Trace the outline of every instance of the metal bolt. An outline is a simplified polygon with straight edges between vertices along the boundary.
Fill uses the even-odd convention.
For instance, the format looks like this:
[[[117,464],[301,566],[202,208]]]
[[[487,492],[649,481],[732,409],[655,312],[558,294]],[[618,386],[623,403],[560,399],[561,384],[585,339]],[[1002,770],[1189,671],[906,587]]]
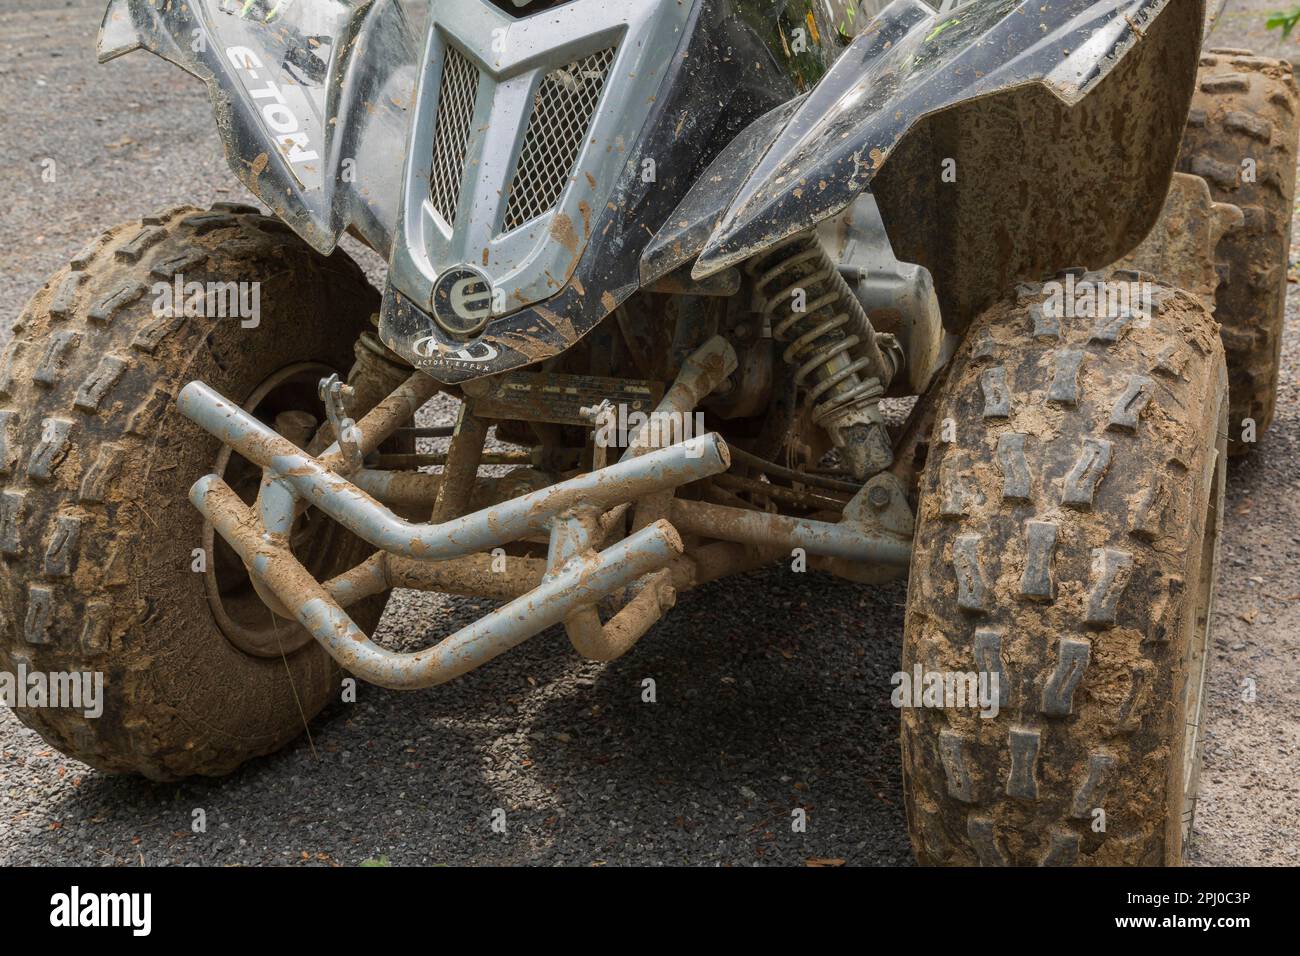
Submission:
[[[871,506],[877,510],[882,510],[888,506],[891,500],[890,492],[882,485],[876,485],[871,488],[868,493],[868,501]]]

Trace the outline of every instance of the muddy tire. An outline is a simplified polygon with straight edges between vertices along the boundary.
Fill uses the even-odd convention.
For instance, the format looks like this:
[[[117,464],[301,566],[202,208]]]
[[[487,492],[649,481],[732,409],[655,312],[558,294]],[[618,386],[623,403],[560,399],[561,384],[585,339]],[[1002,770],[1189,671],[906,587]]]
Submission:
[[[998,673],[998,712],[989,719],[951,699],[902,712],[902,743],[907,815],[916,856],[923,864],[992,865],[1092,864],[1127,865],[1179,863],[1194,804],[1201,737],[1184,726],[1199,722],[1226,456],[1227,376],[1217,329],[1205,306],[1189,293],[1156,286],[1153,318],[1054,319],[1042,312],[1043,286],[1033,285],[977,318],[939,396],[937,423],[922,479],[905,627],[903,673]],[[1086,273],[1079,281],[1129,281],[1133,273]]]
[[[1230,381],[1231,455],[1250,451],[1254,442],[1242,440],[1248,418],[1255,423],[1255,438],[1262,437],[1273,419],[1279,372],[1296,179],[1297,141],[1300,136],[1300,98],[1289,62],[1254,56],[1247,51],[1214,49],[1203,57],[1179,166],[1180,170],[1204,178],[1215,201],[1237,205],[1245,215],[1244,226],[1221,239],[1217,254],[1220,284],[1216,297],[1216,319],[1221,323]],[[1245,175],[1245,160],[1255,162],[1254,178]]]
[[[115,228],[91,244],[37,293],[19,319],[0,365],[0,667],[10,672],[102,672],[104,711],[96,720],[72,709],[18,709],[18,717],[61,751],[106,772],[135,772],[159,780],[226,773],[250,757],[274,751],[300,733],[336,688],[336,671],[329,657],[292,622],[276,622],[264,608],[253,608],[250,628],[262,627],[287,652],[256,657],[228,640],[208,599],[207,575],[191,570],[206,529],[186,497],[191,483],[215,468],[217,442],[178,414],[173,399],[183,384],[198,378],[239,401],[266,391],[256,413],[265,418],[284,408],[320,412],[313,386],[326,369],[346,373],[353,363],[353,346],[379,301],[360,269],[341,252],[322,258],[280,223],[248,207],[220,203],[208,212],[185,206]],[[172,318],[156,315],[154,283],[173,283],[177,273],[187,282],[260,282],[260,326],[245,329],[238,318]],[[249,614],[247,577],[226,555],[208,551],[212,575],[222,566],[219,590]],[[325,559],[321,570],[335,574],[365,555],[351,538]],[[353,610],[359,623],[370,629],[383,609],[382,597]]]

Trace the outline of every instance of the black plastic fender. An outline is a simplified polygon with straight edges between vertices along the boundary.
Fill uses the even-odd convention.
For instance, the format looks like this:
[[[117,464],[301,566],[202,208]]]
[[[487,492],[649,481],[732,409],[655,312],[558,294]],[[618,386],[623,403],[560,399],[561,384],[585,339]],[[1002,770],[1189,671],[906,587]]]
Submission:
[[[696,258],[695,276],[709,276],[843,211],[865,189],[874,192],[897,258],[925,266],[932,273],[947,326],[955,330],[1016,282],[1079,265],[1098,268],[1120,259],[1142,241],[1159,216],[1171,180],[1192,95],[1205,17],[1205,0],[975,0],[942,14],[919,0],[894,0],[854,41],[804,100],[763,116],[719,156],[647,247],[641,262],[641,281],[646,284]]]

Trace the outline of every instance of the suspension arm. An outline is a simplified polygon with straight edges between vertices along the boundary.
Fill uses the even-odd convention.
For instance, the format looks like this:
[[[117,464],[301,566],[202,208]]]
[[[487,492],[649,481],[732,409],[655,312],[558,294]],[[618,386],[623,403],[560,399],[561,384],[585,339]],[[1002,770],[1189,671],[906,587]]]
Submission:
[[[843,523],[838,524],[753,511],[702,502],[676,499],[672,502],[670,514],[673,525],[683,533],[719,540],[736,542],[762,547],[803,548],[808,554],[839,558],[867,564],[880,564],[906,568],[911,559],[911,544],[895,538],[869,533],[854,525]]]

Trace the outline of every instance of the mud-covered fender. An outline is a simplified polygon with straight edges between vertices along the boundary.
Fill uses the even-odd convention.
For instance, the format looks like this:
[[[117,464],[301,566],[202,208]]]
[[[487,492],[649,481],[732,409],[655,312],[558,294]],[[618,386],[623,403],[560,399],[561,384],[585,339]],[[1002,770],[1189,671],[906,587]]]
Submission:
[[[933,275],[947,325],[955,329],[1018,281],[1077,265],[1101,267],[1121,258],[1139,244],[1157,220],[1173,173],[1195,81],[1205,10],[1204,0],[975,0],[940,14],[921,0],[894,0],[861,32],[810,94],[761,118],[720,155],[647,247],[640,266],[645,284],[696,258],[695,276],[709,276],[843,211],[865,189],[874,192],[897,258],[925,266]]]
[[[351,229],[382,254],[387,254],[401,195],[402,145],[405,140],[423,34],[419,21],[427,5],[419,0],[172,0],[110,0],[99,34],[98,53],[101,63],[136,49],[147,49],[206,82],[227,159],[238,178],[276,214],[319,251],[329,253],[344,230]]]

